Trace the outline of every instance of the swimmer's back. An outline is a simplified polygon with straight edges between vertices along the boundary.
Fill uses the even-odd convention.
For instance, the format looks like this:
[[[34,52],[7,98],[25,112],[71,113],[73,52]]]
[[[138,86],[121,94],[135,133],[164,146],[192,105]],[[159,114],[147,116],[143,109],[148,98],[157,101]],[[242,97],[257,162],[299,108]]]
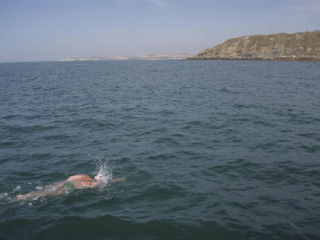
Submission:
[[[66,181],[72,183],[73,185],[76,189],[91,188],[95,186],[96,185],[96,181],[97,180],[93,179],[87,175],[83,174],[77,174],[79,175],[74,175],[69,177]]]
[[[68,182],[79,181],[79,180],[82,181],[92,181],[93,179],[87,175],[83,174],[78,174],[76,175],[70,176],[67,180]]]

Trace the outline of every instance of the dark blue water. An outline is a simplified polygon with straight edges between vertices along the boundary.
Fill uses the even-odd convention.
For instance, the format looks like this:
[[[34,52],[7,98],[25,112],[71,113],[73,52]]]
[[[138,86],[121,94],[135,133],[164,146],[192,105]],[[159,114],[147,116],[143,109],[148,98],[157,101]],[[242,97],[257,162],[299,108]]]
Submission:
[[[0,239],[238,239],[279,239],[283,240],[320,239],[320,63],[312,62],[198,61],[98,61],[94,62],[61,62],[0,64]],[[14,201],[15,196],[66,178],[72,174],[85,173],[93,177],[102,164],[114,178],[125,177],[126,181],[99,189],[79,190],[67,195],[22,202]]]

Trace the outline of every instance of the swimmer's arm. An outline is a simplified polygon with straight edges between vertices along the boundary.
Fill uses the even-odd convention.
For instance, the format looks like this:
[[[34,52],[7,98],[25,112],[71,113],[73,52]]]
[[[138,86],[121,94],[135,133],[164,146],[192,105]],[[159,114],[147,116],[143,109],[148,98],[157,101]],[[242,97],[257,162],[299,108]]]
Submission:
[[[61,182],[55,183],[53,187],[49,189],[43,190],[38,190],[30,192],[26,194],[21,195],[21,194],[16,196],[16,199],[19,200],[27,200],[36,199],[41,197],[52,196],[57,196],[62,194],[65,193],[61,187],[68,181],[65,181]]]
[[[54,187],[53,189],[45,190],[41,190],[35,191],[22,195],[17,195],[16,198],[18,200],[30,200],[37,199],[41,197],[52,196],[56,196],[61,195],[65,193],[62,188],[59,187],[57,188]]]
[[[41,197],[48,196],[48,192],[47,192],[43,190],[36,190],[38,191],[33,191],[26,194],[21,195],[17,195],[16,198],[18,200],[27,200],[36,199]]]
[[[126,180],[126,178],[116,178],[114,179],[110,179],[108,183],[112,183],[110,184],[122,182]]]
[[[111,179],[107,182],[111,184],[122,182],[123,182],[127,179],[125,178],[114,178],[116,179]]]
[[[44,191],[42,191],[38,190],[40,191],[35,191],[25,194],[20,194],[16,196],[16,199],[19,200],[28,200],[38,198],[44,196]]]

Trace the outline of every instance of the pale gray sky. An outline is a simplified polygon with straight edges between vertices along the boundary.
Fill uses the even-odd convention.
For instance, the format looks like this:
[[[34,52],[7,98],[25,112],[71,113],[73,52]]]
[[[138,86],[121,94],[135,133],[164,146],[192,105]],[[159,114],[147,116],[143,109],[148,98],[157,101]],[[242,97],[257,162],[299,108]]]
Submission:
[[[206,48],[211,47],[231,37],[253,34],[264,34],[280,32],[290,32],[320,30],[320,0],[229,0],[223,1],[209,0],[70,0],[0,0],[0,62],[23,61],[58,60],[67,57],[113,56],[118,55],[133,55],[159,53],[196,53]]]

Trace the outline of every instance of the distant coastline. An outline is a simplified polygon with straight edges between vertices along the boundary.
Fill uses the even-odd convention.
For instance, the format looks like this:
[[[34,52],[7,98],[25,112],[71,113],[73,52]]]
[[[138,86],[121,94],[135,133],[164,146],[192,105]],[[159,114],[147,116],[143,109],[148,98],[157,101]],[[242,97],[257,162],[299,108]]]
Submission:
[[[186,59],[193,56],[192,54],[182,53],[184,54],[151,54],[147,55],[131,56],[122,56],[102,57],[70,57],[62,59],[61,61],[90,61],[109,60],[168,60],[173,59],[171,60],[178,59]]]
[[[266,35],[254,35],[235,38],[230,39],[215,47],[206,49],[195,56],[187,58],[190,60],[260,60],[283,61],[320,61],[320,31],[316,31],[312,32],[302,32],[290,34],[286,33],[282,33]]]

